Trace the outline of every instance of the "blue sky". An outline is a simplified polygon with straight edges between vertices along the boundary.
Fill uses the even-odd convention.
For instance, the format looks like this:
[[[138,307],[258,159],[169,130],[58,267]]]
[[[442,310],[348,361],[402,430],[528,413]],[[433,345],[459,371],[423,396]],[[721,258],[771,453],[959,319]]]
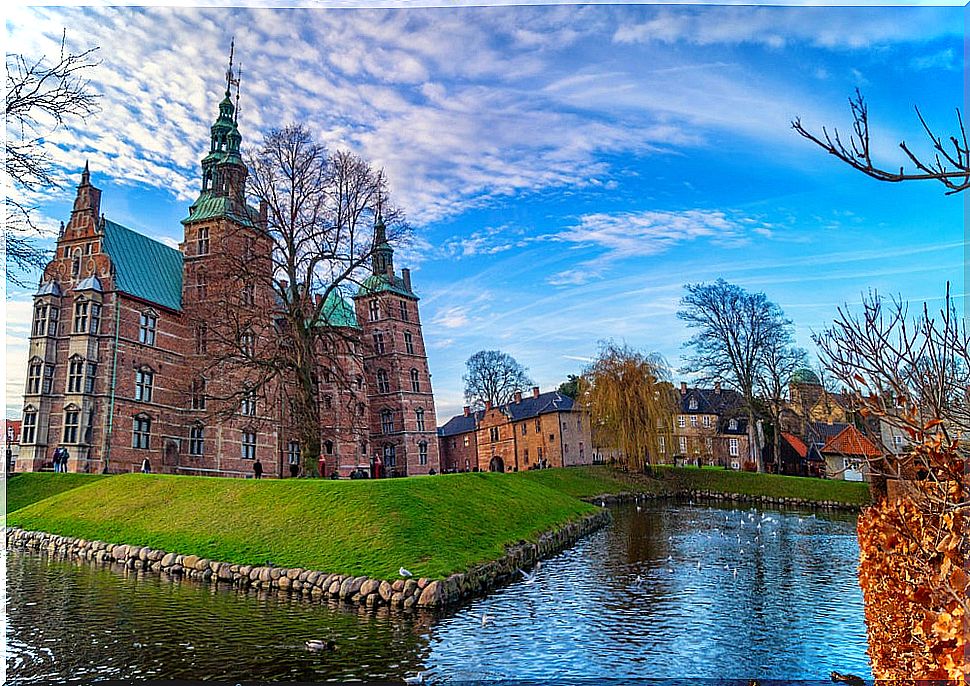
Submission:
[[[678,367],[688,333],[675,316],[685,283],[723,279],[766,293],[795,321],[801,345],[868,289],[938,303],[948,279],[955,293],[964,293],[962,201],[932,183],[881,184],[845,167],[790,130],[796,115],[812,128],[851,125],[846,98],[859,87],[869,102],[876,160],[892,168],[904,163],[899,140],[927,150],[913,106],[941,133],[955,131],[955,108],[962,105],[964,10],[959,7],[815,7],[558,5],[367,9],[153,8],[18,7],[6,14],[8,53],[54,54],[64,26],[72,49],[102,46],[92,85],[103,97],[101,114],[53,133],[49,141],[64,181],[62,188],[36,200],[48,229],[67,219],[79,170],[88,159],[107,217],[171,244],[181,239],[181,220],[198,189],[199,165],[222,91],[230,36],[243,69],[240,126],[246,145],[280,122],[306,121],[320,141],[360,153],[386,169],[395,196],[416,229],[413,241],[396,255],[396,264],[414,269],[440,423],[461,410],[463,361],[480,349],[498,348],[515,356],[543,388],[552,388],[594,356],[600,340],[611,338],[663,355]],[[8,417],[20,416],[30,307],[29,293],[7,290],[6,397]]]

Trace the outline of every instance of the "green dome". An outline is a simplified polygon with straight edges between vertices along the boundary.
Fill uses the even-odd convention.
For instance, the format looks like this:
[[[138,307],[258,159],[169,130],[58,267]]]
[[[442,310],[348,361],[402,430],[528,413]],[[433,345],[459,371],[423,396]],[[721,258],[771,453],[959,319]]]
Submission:
[[[795,371],[791,379],[791,383],[807,385],[821,385],[821,382],[817,374],[809,368],[802,368]]]

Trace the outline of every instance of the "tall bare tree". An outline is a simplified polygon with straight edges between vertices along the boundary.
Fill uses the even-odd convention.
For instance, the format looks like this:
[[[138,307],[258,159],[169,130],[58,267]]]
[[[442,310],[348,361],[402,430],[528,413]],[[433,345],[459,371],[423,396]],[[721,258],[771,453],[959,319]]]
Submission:
[[[757,387],[772,424],[772,433],[773,453],[777,471],[781,473],[781,431],[783,416],[790,399],[789,392],[791,380],[796,371],[808,366],[808,353],[795,345],[792,327],[788,324],[777,328],[774,336],[767,341],[761,353],[761,372],[757,378]]]
[[[99,111],[98,100],[100,96],[92,91],[87,73],[99,63],[93,58],[98,48],[93,48],[77,53],[66,50],[66,31],[62,37],[59,56],[53,63],[45,57],[36,59],[14,54],[6,56],[6,124],[5,171],[12,186],[5,199],[6,218],[4,235],[7,276],[9,282],[25,287],[29,272],[45,266],[50,256],[37,242],[43,235],[32,215],[36,209],[31,200],[37,193],[57,187],[53,162],[44,139],[74,117],[85,118]]]
[[[694,350],[681,371],[698,374],[700,383],[716,381],[737,391],[741,396],[747,413],[750,460],[762,471],[761,453],[755,428],[756,390],[764,371],[767,348],[776,340],[783,336],[784,329],[790,325],[779,307],[767,299],[764,293],[749,293],[742,288],[720,279],[712,284],[687,284],[678,317],[697,332],[684,344]]]
[[[958,133],[944,138],[934,133],[917,107],[916,114],[934,151],[932,157],[928,159],[915,152],[904,140],[898,144],[916,171],[906,171],[902,165],[897,171],[878,166],[872,161],[868,111],[865,100],[857,88],[854,96],[848,100],[853,119],[852,132],[846,141],[836,128],[830,133],[825,126],[819,135],[809,131],[797,117],[792,123],[792,127],[802,136],[818,145],[845,163],[871,177],[881,181],[896,182],[919,180],[934,180],[944,184],[947,194],[954,194],[970,188],[970,148],[964,123],[959,108],[956,112]]]
[[[663,358],[656,354],[644,354],[628,347],[609,342],[603,344],[597,358],[586,370],[579,382],[578,401],[590,414],[594,445],[611,451],[625,461],[630,470],[648,471],[658,457],[673,450],[672,418],[677,408],[677,398],[669,378],[668,368]]]
[[[321,411],[337,412],[337,407],[320,407],[333,399],[321,396],[320,383],[330,383],[347,392],[345,414],[366,437],[367,419],[356,406],[364,396],[361,368],[357,379],[348,370],[349,361],[359,358],[361,340],[347,323],[354,318],[353,307],[346,299],[352,296],[370,275],[374,256],[405,237],[410,230],[400,211],[389,205],[385,176],[365,160],[347,151],[328,152],[302,124],[268,132],[258,149],[247,156],[249,196],[260,202],[261,239],[249,244],[245,228],[227,239],[237,247],[223,250],[222,292],[209,293],[217,314],[207,325],[211,340],[210,367],[234,381],[214,395],[213,412],[228,418],[251,398],[264,397],[283,407],[299,439],[303,474],[316,475],[321,448]]]
[[[482,407],[488,402],[495,406],[509,402],[516,391],[521,391],[533,385],[526,368],[519,363],[509,354],[496,350],[483,350],[472,355],[466,362],[466,371],[463,377],[465,399],[471,406]]]

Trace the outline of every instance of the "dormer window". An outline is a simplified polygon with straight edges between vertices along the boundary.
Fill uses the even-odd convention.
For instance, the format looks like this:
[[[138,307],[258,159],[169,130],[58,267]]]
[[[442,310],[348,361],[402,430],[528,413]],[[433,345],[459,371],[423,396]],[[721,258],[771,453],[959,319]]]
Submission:
[[[207,255],[209,252],[209,229],[206,227],[202,227],[198,229],[197,252],[198,255]]]
[[[737,420],[735,419],[731,419],[728,424],[728,429],[732,431],[736,431],[738,427]]]
[[[147,311],[140,314],[139,339],[140,343],[150,346],[154,346],[156,341],[157,315],[153,312]]]
[[[692,397],[689,401],[689,410],[693,411],[698,409],[698,405],[696,398]]]

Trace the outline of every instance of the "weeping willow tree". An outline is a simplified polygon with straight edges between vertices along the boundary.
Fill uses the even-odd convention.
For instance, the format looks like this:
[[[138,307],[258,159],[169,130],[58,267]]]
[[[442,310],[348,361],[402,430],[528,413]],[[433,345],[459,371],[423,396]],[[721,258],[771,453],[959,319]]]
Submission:
[[[628,347],[609,342],[602,345],[598,357],[586,370],[579,383],[579,400],[590,413],[594,445],[605,451],[610,451],[631,470],[648,471],[651,465],[671,452],[673,444],[672,417],[676,410],[676,395],[669,379],[669,369],[660,354],[644,354]]]

